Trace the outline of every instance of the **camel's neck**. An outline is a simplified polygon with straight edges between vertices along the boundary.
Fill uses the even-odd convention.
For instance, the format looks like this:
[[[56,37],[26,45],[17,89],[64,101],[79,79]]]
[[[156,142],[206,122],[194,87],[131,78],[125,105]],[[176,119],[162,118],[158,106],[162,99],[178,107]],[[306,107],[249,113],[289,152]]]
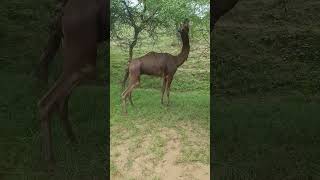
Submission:
[[[189,41],[189,37],[187,33],[183,33],[185,34],[181,34],[181,36],[183,44],[181,51],[178,55],[177,58],[177,65],[180,66],[187,60],[189,54],[190,48]]]

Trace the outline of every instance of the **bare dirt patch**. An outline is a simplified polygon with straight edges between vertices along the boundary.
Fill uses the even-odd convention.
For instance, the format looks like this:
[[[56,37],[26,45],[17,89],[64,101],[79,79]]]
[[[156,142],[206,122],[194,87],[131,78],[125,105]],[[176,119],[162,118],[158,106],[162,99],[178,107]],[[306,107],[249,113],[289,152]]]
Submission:
[[[183,145],[181,136],[174,128],[160,128],[157,133],[149,134],[144,134],[145,137],[139,137],[140,139],[132,140],[134,139],[128,139],[120,143],[118,142],[113,146],[111,146],[111,161],[118,171],[112,173],[111,179],[119,180],[122,179],[135,179],[139,180],[146,179],[152,179],[179,180],[181,179],[186,180],[190,179],[209,180],[210,176],[209,164],[206,164],[198,162],[181,162]],[[157,138],[153,138],[158,134]]]

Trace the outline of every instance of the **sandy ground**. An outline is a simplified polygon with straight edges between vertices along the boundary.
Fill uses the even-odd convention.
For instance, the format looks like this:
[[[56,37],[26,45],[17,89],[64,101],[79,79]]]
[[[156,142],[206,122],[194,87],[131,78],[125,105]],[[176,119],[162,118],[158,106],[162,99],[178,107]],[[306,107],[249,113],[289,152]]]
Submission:
[[[164,145],[161,157],[160,159],[154,156],[154,153],[148,151],[153,142],[152,136],[150,134],[146,134],[141,143],[135,144],[134,148],[130,150],[134,143],[130,139],[122,140],[111,146],[111,161],[116,167],[116,172],[112,173],[111,180],[124,180],[131,179],[142,180],[146,179],[163,180],[210,180],[210,170],[209,165],[198,162],[187,163],[179,162],[179,158],[181,157],[182,149],[182,142],[181,138],[174,128],[162,128],[161,139],[164,139]]]

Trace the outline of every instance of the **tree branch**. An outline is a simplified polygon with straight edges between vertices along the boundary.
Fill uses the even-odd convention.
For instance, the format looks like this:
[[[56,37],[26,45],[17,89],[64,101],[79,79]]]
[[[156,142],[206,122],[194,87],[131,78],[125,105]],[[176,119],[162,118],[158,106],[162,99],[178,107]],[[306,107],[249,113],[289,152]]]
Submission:
[[[146,24],[155,16],[159,9],[158,9],[154,11],[148,18],[143,20],[140,25],[140,28],[143,29]]]
[[[145,0],[140,1],[142,2],[143,6],[143,10],[140,17],[141,21],[144,21],[145,16],[144,16],[147,10],[147,8]]]
[[[131,25],[135,28],[138,26],[135,24],[134,17],[131,11],[129,6],[128,5],[125,0],[122,1],[122,2],[124,5],[128,13],[129,19],[131,23]]]

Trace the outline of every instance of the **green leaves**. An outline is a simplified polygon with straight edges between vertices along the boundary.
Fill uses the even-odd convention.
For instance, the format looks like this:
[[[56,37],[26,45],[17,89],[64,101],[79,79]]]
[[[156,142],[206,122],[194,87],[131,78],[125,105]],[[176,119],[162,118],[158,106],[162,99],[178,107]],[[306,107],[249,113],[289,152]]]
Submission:
[[[182,22],[186,18],[190,19],[193,27],[200,27],[203,29],[209,29],[209,1],[201,0],[175,0],[171,1],[161,0],[140,0],[136,1],[132,0],[113,0],[111,7],[111,34],[112,38],[119,40],[128,39],[128,35],[134,33],[135,28],[140,28],[141,32],[146,33],[150,36],[154,38],[159,30],[165,29],[166,31],[171,33],[176,30],[176,25]],[[190,30],[192,34],[192,27]]]

